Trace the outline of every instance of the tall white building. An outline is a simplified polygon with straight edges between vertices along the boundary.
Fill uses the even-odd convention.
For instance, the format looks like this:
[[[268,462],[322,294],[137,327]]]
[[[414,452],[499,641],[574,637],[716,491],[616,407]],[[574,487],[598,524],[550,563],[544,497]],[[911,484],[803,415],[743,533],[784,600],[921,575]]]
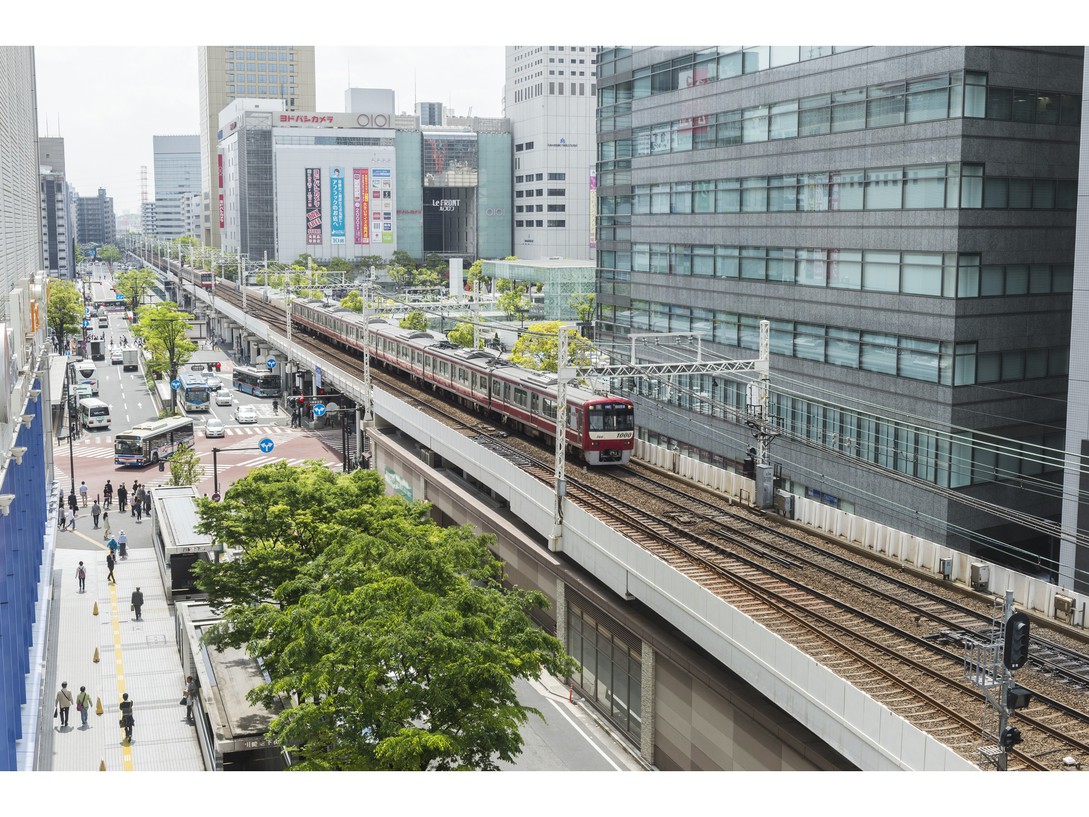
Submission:
[[[154,213],[154,234],[161,238],[170,239],[199,234],[190,232],[190,224],[186,222],[182,211],[188,207],[183,203],[194,193],[199,193],[201,188],[200,135],[155,135],[153,139],[155,200]],[[146,232],[152,232],[145,221],[144,227]]]
[[[313,111],[317,107],[314,46],[228,45],[200,47],[198,58],[200,98],[200,137],[202,208],[201,240],[205,245],[220,246],[219,232],[222,225],[222,183],[218,155],[219,138],[218,125],[219,114],[229,103],[238,98],[283,100],[287,111]]]
[[[41,229],[43,260],[43,268],[55,276],[72,279],[75,273],[75,223],[71,201],[70,188],[65,178],[64,147],[63,139],[58,137],[41,137],[38,142],[40,173]]]
[[[505,116],[510,120],[514,147],[514,255],[527,260],[552,258],[591,259],[594,251],[595,186],[595,121],[598,47],[592,46],[510,46],[506,48],[505,89]]]

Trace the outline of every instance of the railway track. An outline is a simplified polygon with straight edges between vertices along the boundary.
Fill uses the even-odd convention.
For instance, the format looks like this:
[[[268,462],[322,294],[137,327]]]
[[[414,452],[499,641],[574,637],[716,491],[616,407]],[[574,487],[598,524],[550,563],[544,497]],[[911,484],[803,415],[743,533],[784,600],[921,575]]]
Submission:
[[[597,472],[572,479],[569,471],[567,496],[700,585],[760,623],[963,756],[978,762],[982,736],[983,695],[964,679],[964,645],[990,641],[991,617],[975,605],[949,597],[950,593],[922,586],[919,580],[863,564],[857,553],[840,554],[827,540],[790,534],[749,514],[697,496],[691,486],[670,483],[635,466],[612,473]],[[1060,768],[1066,755],[1089,766],[1089,716],[1086,712],[1089,669],[1084,650],[1036,636],[1033,641],[1032,686],[1019,673],[1018,682],[1034,691],[1032,705],[1013,714],[1010,723],[1021,729],[1025,743],[1008,754],[1009,769],[1039,770]],[[372,382],[440,416],[448,423],[551,485],[554,464],[536,443],[520,440],[458,408],[441,404],[432,393],[373,368]],[[296,333],[292,341],[361,376],[361,360]],[[246,311],[286,335],[283,311],[254,298]],[[220,288],[217,296],[241,305],[234,287]],[[633,500],[619,498],[626,492],[635,492]]]

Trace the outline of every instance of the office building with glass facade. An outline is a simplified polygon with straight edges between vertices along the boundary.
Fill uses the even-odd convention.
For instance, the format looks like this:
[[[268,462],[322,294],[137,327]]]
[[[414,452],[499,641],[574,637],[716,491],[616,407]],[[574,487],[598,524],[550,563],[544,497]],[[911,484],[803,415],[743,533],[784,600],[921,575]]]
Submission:
[[[171,239],[197,234],[190,232],[191,226],[186,217],[189,196],[200,192],[200,135],[157,136],[153,138],[155,204],[154,209],[154,234],[160,238]]]
[[[770,47],[734,48],[615,48],[600,54],[597,121],[599,342],[623,344],[633,332],[691,333],[721,357],[756,358],[760,320],[770,320],[773,441],[770,450],[779,489],[805,495],[920,536],[1035,571],[1057,572],[1058,537],[1041,531],[1060,515],[1083,66],[1082,48],[1012,47]],[[746,424],[747,384],[735,379],[697,375],[671,381],[632,383],[643,436],[740,471],[753,438]],[[1016,524],[1021,512],[1046,521],[1042,526]],[[647,360],[672,357],[661,348],[644,352]]]

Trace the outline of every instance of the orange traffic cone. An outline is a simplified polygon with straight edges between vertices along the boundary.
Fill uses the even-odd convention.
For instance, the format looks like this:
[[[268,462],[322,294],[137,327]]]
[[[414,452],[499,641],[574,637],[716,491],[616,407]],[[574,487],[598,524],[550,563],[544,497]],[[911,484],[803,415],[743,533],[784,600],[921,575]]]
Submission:
[[[94,653],[93,662],[95,663],[99,663],[100,659],[99,655],[99,651],[97,647],[96,646]]]

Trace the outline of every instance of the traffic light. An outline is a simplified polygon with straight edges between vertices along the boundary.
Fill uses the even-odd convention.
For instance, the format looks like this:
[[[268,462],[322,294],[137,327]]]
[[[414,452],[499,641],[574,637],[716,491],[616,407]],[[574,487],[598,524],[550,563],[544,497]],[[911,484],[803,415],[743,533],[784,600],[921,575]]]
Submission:
[[[1030,705],[1032,698],[1032,693],[1027,689],[1017,686],[1007,688],[1007,695],[1006,704],[1008,709],[1013,710],[1017,710],[1025,708]]]
[[[161,459],[160,458],[158,465],[158,469],[161,473],[165,471],[165,461]]]
[[[748,478],[753,479],[755,478],[755,460],[756,452],[754,448],[749,448],[743,463],[743,475]]]
[[[1012,613],[1006,624],[1004,646],[1004,656],[1003,660],[1005,667],[1011,670],[1020,669],[1028,660],[1029,652],[1030,621],[1027,614],[1023,612]]]
[[[1020,730],[1015,727],[1006,727],[1000,735],[1000,746],[1004,751],[1009,752],[1015,746],[1023,742]]]

